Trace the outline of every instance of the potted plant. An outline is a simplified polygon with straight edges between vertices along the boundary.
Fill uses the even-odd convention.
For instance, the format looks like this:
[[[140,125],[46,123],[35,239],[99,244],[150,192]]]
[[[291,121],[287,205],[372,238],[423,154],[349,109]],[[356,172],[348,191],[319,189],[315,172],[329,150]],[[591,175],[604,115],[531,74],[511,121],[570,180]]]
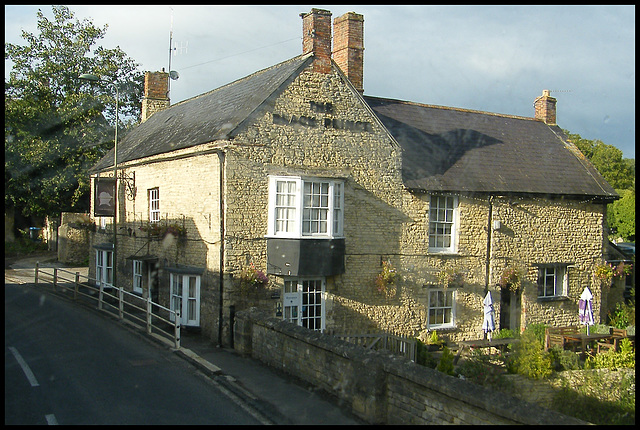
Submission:
[[[429,333],[429,335],[426,340],[427,347],[428,351],[436,351],[442,349],[444,345],[444,340],[440,339],[437,333],[438,332],[434,330]]]

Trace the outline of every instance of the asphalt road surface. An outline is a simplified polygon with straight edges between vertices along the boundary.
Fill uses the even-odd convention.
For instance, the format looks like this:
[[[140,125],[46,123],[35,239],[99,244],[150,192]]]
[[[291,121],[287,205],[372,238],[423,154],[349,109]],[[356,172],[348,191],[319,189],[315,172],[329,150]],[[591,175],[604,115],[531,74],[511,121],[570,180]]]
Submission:
[[[217,424],[261,424],[239,404],[226,396],[215,383],[168,349],[154,343],[116,323],[110,319],[29,286],[5,284],[5,424]]]

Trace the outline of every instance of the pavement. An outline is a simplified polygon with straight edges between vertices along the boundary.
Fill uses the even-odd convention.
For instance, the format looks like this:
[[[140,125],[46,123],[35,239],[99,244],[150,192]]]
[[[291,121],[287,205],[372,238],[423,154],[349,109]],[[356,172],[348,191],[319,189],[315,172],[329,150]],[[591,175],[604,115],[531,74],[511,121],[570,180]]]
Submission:
[[[181,330],[181,349],[172,348],[174,352],[193,365],[200,372],[206,375],[218,388],[262,423],[268,425],[357,425],[366,423],[351,413],[348,405],[342,403],[335,397],[277,369],[268,366],[258,360],[238,354],[233,349],[217,346],[197,331],[187,330]],[[34,270],[36,261],[42,267],[57,267],[73,273],[78,272],[83,276],[87,276],[88,267],[75,267],[58,262],[56,254],[49,252],[26,257],[5,259],[5,282],[31,285],[34,286]],[[156,339],[143,333],[145,337]]]

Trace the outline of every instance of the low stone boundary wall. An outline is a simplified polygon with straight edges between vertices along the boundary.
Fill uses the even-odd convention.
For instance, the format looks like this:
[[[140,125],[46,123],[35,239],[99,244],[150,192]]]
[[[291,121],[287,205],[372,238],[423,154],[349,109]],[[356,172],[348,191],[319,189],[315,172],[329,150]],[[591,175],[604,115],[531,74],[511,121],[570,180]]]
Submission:
[[[584,422],[466,381],[446,375],[433,369],[418,365],[404,358],[380,351],[372,351],[328,335],[306,329],[269,316],[263,311],[254,308],[236,313],[234,331],[234,348],[241,353],[252,357],[324,390],[349,405],[354,414],[373,424],[586,424]]]

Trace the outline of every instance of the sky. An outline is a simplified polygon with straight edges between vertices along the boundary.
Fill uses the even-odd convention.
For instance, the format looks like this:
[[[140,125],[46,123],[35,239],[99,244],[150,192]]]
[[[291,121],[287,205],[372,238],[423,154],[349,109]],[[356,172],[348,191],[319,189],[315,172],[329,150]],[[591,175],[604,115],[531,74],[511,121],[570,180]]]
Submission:
[[[97,43],[106,48],[118,46],[139,64],[139,71],[170,70],[178,71],[179,79],[171,81],[171,104],[176,103],[214,89],[302,53],[302,20],[299,15],[317,8],[330,10],[334,19],[352,10],[364,16],[364,94],[421,103],[528,117],[534,116],[533,101],[547,88],[557,100],[557,121],[559,126],[586,139],[599,139],[622,150],[624,158],[635,158],[635,6],[446,6],[318,5],[185,6],[177,5],[132,6],[120,5],[69,5],[78,20],[88,19],[100,28],[108,23],[107,35]],[[25,45],[21,30],[37,34],[37,10],[41,9],[50,20],[53,16],[50,5],[5,5],[5,42]],[[5,80],[11,68],[10,62],[5,60]]]

